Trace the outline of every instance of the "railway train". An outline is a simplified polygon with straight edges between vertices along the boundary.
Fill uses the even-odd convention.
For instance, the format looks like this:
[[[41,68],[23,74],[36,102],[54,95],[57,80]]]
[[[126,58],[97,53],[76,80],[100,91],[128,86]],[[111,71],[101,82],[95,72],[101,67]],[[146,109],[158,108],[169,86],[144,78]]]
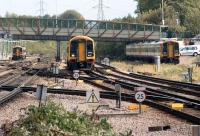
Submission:
[[[85,36],[75,36],[70,40],[68,45],[67,48],[67,63],[68,69],[73,70],[78,70],[76,69],[83,70],[90,70],[94,68],[95,56],[95,43],[93,39],[89,37]]]
[[[146,61],[144,60],[150,61],[152,62],[156,56],[160,56],[161,63],[173,63],[178,64],[179,62],[180,53],[179,48],[179,44],[177,41],[171,40],[167,40],[169,41],[164,41],[148,43],[144,43],[132,44],[126,46],[126,55],[128,58],[129,59],[139,60]]]
[[[15,46],[13,47],[12,60],[22,60],[26,58],[26,54],[25,49],[26,51],[25,47],[19,46]]]

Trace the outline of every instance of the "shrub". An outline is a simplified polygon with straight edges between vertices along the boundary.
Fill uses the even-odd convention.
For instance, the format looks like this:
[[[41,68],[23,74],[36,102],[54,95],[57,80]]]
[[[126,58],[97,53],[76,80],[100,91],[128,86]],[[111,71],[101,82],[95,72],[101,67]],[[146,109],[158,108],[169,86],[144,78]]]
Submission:
[[[10,136],[73,136],[98,136],[102,135],[107,136],[112,136],[116,135],[112,129],[112,128],[105,118],[100,120],[101,121],[96,122],[92,120],[90,116],[85,113],[77,112],[78,111],[70,112],[66,111],[63,107],[62,105],[59,105],[52,102],[49,102],[45,105],[41,105],[40,107],[34,106],[29,106],[25,111],[25,116],[21,117],[19,120],[14,123],[12,128],[10,130],[7,135]]]

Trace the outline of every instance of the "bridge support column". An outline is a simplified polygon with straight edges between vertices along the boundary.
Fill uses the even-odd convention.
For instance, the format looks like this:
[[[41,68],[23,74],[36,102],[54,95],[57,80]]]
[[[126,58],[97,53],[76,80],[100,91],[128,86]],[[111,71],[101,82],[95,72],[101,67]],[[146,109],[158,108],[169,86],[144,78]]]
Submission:
[[[57,45],[56,48],[57,46],[56,51],[56,60],[58,63],[61,59],[60,57],[61,53],[61,50],[60,45],[61,47],[61,42],[59,41],[57,41]]]

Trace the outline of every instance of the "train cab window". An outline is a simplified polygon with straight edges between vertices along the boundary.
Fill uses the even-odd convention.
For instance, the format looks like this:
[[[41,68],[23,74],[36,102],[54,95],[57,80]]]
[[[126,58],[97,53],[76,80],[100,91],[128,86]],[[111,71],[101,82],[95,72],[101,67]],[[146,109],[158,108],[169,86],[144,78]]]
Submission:
[[[70,52],[70,56],[72,57],[76,57],[77,55],[78,41],[72,41],[70,47],[71,45]]]
[[[179,45],[180,44],[176,43],[174,45],[174,52],[175,54],[179,54]]]
[[[164,43],[163,46],[163,52],[166,52],[167,54],[167,50],[168,48],[167,43]]]
[[[179,44],[177,43],[174,44],[174,50],[176,50],[174,51],[179,50]]]
[[[93,42],[91,41],[87,41],[87,56],[90,57],[94,56],[93,51]]]

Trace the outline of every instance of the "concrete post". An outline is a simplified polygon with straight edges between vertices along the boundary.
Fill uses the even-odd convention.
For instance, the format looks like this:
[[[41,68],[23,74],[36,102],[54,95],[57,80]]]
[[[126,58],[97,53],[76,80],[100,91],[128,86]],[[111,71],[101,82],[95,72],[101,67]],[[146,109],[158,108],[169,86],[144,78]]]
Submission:
[[[61,50],[60,48],[61,44],[60,41],[57,41],[56,55],[56,61],[59,62],[60,61],[60,57],[61,53],[60,54]]]
[[[193,70],[193,68],[192,67],[188,68],[188,70],[189,82],[192,83]]]
[[[155,56],[155,60],[156,68],[156,72],[160,72],[160,56]]]
[[[192,127],[192,132],[193,130],[192,135],[193,136],[200,136],[200,126],[199,125],[195,125],[193,126]]]

